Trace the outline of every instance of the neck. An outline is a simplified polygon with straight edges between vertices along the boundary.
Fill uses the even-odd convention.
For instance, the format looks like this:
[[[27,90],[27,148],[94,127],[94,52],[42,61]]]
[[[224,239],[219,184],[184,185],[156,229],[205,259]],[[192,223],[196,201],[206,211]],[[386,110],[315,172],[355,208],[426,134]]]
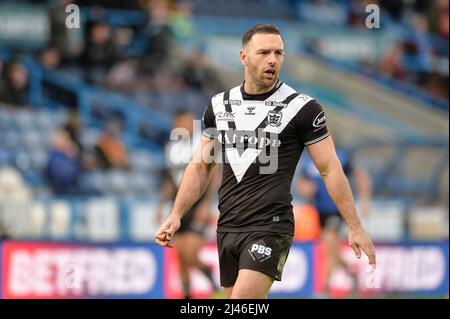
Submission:
[[[272,90],[277,83],[279,81],[275,81],[270,87],[263,87],[259,86],[252,82],[246,79],[244,83],[244,91],[248,94],[254,95],[263,94],[268,92]]]

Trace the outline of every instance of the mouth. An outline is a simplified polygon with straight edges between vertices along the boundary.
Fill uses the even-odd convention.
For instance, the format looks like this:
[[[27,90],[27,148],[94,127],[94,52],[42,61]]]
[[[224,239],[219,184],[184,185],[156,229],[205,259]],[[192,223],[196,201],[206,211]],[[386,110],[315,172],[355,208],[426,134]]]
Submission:
[[[275,76],[276,72],[276,70],[274,69],[268,69],[264,71],[264,75],[271,77]]]

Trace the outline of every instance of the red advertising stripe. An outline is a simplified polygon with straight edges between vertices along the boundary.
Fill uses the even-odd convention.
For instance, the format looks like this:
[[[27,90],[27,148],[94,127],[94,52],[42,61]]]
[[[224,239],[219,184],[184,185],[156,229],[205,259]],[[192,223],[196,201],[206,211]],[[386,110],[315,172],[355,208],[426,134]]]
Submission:
[[[101,244],[82,244],[12,242],[6,241],[3,246],[3,264],[2,277],[4,298],[159,298],[163,297],[162,274],[162,248],[154,244],[141,245]]]
[[[63,294],[59,293],[54,289],[56,282],[60,282],[64,280],[64,269],[58,268],[58,262],[54,263],[50,261],[51,252],[59,249],[63,250],[76,247],[75,245],[58,243],[21,242],[7,241],[3,243],[3,253],[2,260],[3,264],[2,273],[2,283],[3,298],[7,299],[12,298],[62,298]],[[60,284],[61,289],[69,285]],[[70,269],[67,269],[68,274],[70,275]],[[67,293],[68,298],[71,294]]]

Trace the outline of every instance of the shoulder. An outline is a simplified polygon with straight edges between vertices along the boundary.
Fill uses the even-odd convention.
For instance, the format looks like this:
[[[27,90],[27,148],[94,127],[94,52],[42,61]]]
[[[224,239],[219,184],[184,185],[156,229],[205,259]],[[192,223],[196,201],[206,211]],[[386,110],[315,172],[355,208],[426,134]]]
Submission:
[[[280,86],[279,91],[279,92],[283,97],[284,99],[289,101],[289,104],[297,107],[301,108],[309,104],[313,101],[317,102],[315,98],[301,92],[299,92],[290,86],[285,83],[284,83]]]
[[[223,100],[224,96],[231,94],[229,93],[231,92],[240,91],[240,85],[233,87],[225,91],[220,92],[212,96],[210,100],[212,102],[218,100]]]
[[[240,85],[236,86],[231,88],[231,89],[218,93],[211,97],[209,103],[213,108],[219,105],[225,104],[228,103],[224,100],[228,100],[231,97],[235,96],[236,94],[240,92]]]
[[[223,100],[223,95],[224,97],[225,92],[221,92],[216,94],[210,98],[210,104],[214,105],[216,103],[221,100]]]

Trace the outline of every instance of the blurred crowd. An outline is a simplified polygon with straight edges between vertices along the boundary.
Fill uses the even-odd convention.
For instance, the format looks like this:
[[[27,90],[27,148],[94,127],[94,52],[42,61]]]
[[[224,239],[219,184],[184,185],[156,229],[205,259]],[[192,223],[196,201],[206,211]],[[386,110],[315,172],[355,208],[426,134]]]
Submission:
[[[134,1],[121,5],[116,1],[74,1],[60,0],[54,2],[49,12],[51,31],[50,38],[47,46],[35,54],[44,67],[51,70],[63,70],[82,77],[87,82],[126,92],[133,92],[141,90],[154,91],[164,87],[164,91],[189,89],[196,90],[207,96],[216,91],[221,85],[218,77],[209,66],[201,47],[194,50],[191,57],[179,58],[174,47],[174,40],[187,38],[193,31],[193,26],[190,18],[192,7],[189,1],[168,1],[164,0]],[[0,60],[1,87],[0,100],[17,105],[26,104],[27,82],[27,70],[17,61],[12,61],[7,65]],[[65,25],[67,14],[64,7],[71,3],[90,6],[89,12],[90,18],[79,33],[69,30]],[[111,24],[106,21],[105,9],[113,9],[118,7],[129,9],[140,9],[145,18],[130,25]]]
[[[362,71],[371,74],[377,73],[416,85],[439,97],[448,98],[448,83],[449,79],[448,62],[449,14],[449,2],[445,0],[428,1],[424,0],[405,1],[401,0],[363,0],[359,1],[301,0],[293,1],[299,19],[315,25],[345,27],[357,30],[366,29],[366,19],[371,11],[365,9],[370,5],[377,5],[380,9],[380,25],[383,30],[389,29],[393,32],[400,32],[400,39],[387,48],[383,48],[381,56],[375,62],[359,61]],[[309,49],[319,54],[324,54],[323,49],[316,43],[312,43]]]

